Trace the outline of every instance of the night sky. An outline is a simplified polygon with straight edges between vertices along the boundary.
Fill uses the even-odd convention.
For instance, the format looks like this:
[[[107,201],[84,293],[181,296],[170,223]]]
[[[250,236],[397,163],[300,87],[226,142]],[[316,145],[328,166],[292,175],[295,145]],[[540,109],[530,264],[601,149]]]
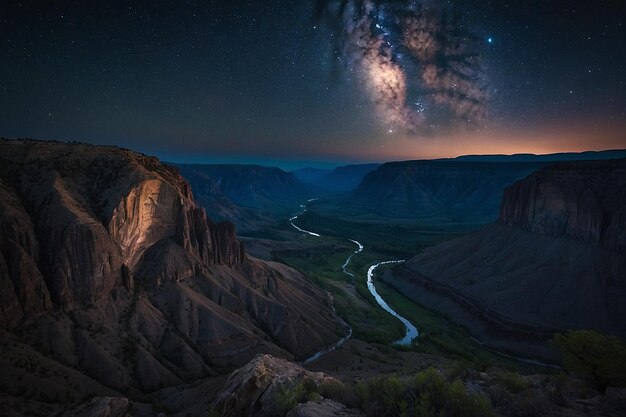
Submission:
[[[69,140],[120,145],[175,161],[223,161],[276,163],[284,166],[317,161],[333,163],[452,156],[467,153],[553,152],[626,147],[626,5],[621,1],[410,1],[352,0],[330,1],[175,1],[177,2],[55,1],[0,1],[0,136]]]

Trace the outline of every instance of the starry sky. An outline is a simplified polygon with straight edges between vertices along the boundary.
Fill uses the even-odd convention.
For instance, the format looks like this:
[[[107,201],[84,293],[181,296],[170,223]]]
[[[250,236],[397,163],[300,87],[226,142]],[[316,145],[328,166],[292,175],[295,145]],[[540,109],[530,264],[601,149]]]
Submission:
[[[286,166],[315,165],[453,156],[469,153],[555,152],[594,149],[626,148],[626,5],[619,1],[488,1],[389,0],[161,1],[4,1],[0,1],[0,136],[68,140],[119,145],[178,162],[257,162]]]

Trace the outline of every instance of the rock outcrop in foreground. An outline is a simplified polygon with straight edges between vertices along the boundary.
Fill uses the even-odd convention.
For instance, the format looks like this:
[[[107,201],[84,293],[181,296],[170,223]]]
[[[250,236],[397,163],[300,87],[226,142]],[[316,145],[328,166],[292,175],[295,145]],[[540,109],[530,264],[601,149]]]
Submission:
[[[213,223],[193,200],[191,189],[175,168],[164,166],[156,159],[121,148],[24,140],[0,140],[0,315],[2,376],[0,383],[7,387],[2,403],[21,404],[20,397],[58,399],[57,405],[87,396],[130,397],[224,372],[224,368],[243,365],[258,353],[267,352],[289,358],[303,358],[336,341],[343,329],[327,302],[326,294],[307,282],[299,273],[281,264],[269,263],[245,256],[232,223]]]
[[[549,356],[545,342],[555,331],[580,328],[592,329],[626,338],[626,306],[623,301],[626,297],[626,159],[615,160],[562,163],[542,169],[509,187],[502,201],[499,222],[473,234],[428,249],[385,277],[388,282],[420,303],[443,312],[493,346],[525,356]]]
[[[221,417],[269,417],[281,415],[288,411],[287,416],[293,417],[302,416],[340,416],[353,417],[364,416],[360,411],[347,409],[346,406],[335,401],[321,398],[298,405],[292,404],[294,408],[287,410],[280,397],[286,397],[285,393],[297,386],[306,384],[313,391],[326,384],[339,383],[336,379],[322,373],[308,371],[296,364],[267,355],[259,355],[246,365],[231,374],[225,386],[219,394],[215,403],[215,410]]]

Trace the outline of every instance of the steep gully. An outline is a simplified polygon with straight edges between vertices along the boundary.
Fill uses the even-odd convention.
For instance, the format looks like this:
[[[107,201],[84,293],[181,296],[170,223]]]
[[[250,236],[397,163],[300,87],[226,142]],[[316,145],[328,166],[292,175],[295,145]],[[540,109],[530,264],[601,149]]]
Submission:
[[[379,294],[376,289],[373,279],[374,272],[380,265],[396,264],[404,262],[404,260],[395,260],[391,261],[386,261],[377,263],[370,266],[367,273],[367,285],[368,289],[379,305],[379,306],[402,322],[406,329],[406,333],[403,338],[395,342],[395,344],[402,345],[410,345],[413,340],[419,335],[417,328],[405,318],[400,315],[388,305],[388,304]],[[303,363],[309,363],[315,361],[325,354],[333,351],[341,347],[352,335],[352,329],[350,326],[348,335],[338,341],[334,344],[319,351],[310,357],[303,361]],[[355,274],[347,270],[350,262],[354,256],[360,253],[364,250],[364,246],[358,241],[351,239],[346,239],[357,245],[357,250],[348,256],[342,267],[342,272],[355,279]],[[301,205],[302,211],[289,219],[290,225],[300,232],[316,237],[321,237],[320,234],[298,227],[294,222],[300,216],[307,211],[306,205]],[[318,199],[314,198],[306,201],[309,203]]]

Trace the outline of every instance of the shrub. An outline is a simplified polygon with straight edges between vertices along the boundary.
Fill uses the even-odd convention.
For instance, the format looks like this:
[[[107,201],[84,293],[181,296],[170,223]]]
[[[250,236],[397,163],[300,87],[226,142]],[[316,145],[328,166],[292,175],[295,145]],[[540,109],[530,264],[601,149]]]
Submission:
[[[469,361],[465,360],[461,360],[454,363],[446,369],[446,378],[449,380],[454,380],[458,378],[467,377],[471,374],[472,370],[472,365]]]
[[[312,392],[308,392],[306,396],[307,401],[320,401],[322,398],[322,396],[318,393],[314,391]]]
[[[620,340],[615,337],[602,335],[596,332],[587,330],[578,330],[555,335],[554,342],[561,352],[566,369],[572,372],[590,380],[603,390],[610,386],[621,387],[626,387],[626,347]]]
[[[284,416],[289,411],[297,406],[301,402],[305,400],[306,396],[306,392],[302,383],[298,383],[294,384],[285,384],[280,387],[274,397],[274,414],[278,416]]]
[[[511,395],[508,390],[507,390],[500,385],[493,385],[488,388],[488,393],[492,404],[497,407],[503,407],[509,405],[511,401]]]
[[[348,388],[341,382],[337,380],[329,380],[325,381],[319,385],[318,390],[319,394],[323,397],[335,400],[339,402],[343,402],[347,398],[348,394]]]
[[[361,381],[356,385],[355,390],[360,402],[360,407],[370,416],[386,416],[411,417],[416,416],[461,417],[484,417],[493,415],[490,402],[484,395],[476,393],[469,393],[461,380],[457,379],[450,383],[435,369],[431,368],[417,374],[412,378],[400,378],[395,376],[374,378],[366,382]]]
[[[523,393],[516,397],[512,407],[513,411],[512,413],[514,417],[545,417],[550,409],[550,403],[542,396],[532,390],[525,390]]]
[[[451,383],[446,383],[445,379],[435,369],[431,368],[419,373],[415,379],[415,385],[418,395],[415,410],[415,414],[419,416],[428,416],[435,415],[443,417],[452,417],[456,416],[471,417],[481,417],[493,415],[490,402],[484,395],[477,393],[468,393],[462,381],[458,379]]]
[[[518,393],[525,390],[529,387],[528,381],[516,372],[505,372],[505,373],[498,375],[497,379],[499,383],[507,389],[511,393]]]
[[[308,377],[302,380],[304,390],[308,393],[316,392],[318,390],[316,381],[311,378],[308,378]]]

